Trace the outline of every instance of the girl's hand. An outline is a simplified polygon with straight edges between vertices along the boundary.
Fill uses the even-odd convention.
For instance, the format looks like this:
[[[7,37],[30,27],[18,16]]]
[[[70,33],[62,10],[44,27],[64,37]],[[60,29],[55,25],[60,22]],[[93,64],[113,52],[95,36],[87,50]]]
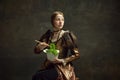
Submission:
[[[53,60],[52,63],[64,63],[65,62],[64,59],[59,59],[57,58]]]
[[[44,48],[49,46],[50,45],[45,42],[41,42],[37,40],[34,41],[38,43],[37,47],[38,46],[40,50],[43,50]]]
[[[40,42],[39,45],[42,46],[46,46],[46,47],[50,45],[45,42]]]

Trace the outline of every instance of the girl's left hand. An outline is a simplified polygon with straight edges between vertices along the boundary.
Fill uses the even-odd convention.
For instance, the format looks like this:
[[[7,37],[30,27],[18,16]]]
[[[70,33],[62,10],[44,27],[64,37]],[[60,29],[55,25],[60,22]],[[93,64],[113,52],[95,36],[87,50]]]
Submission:
[[[52,63],[64,63],[64,59],[59,59],[57,58],[53,60]]]

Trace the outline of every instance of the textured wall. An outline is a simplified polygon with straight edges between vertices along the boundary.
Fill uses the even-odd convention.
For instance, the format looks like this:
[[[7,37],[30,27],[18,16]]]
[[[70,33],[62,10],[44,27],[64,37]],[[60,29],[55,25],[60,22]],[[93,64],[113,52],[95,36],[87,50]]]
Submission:
[[[31,80],[32,75],[39,69],[39,67],[43,61],[45,56],[44,54],[39,55],[35,55],[33,51],[33,50],[35,43],[34,39],[39,39],[40,36],[48,29],[52,27],[50,23],[50,17],[51,13],[55,10],[60,10],[64,12],[65,16],[65,29],[67,29],[71,30],[77,35],[78,39],[78,43],[80,50],[81,55],[80,59],[74,62],[75,68],[77,75],[78,76],[79,76],[81,80],[120,80],[119,75],[120,77],[120,58],[120,53],[119,55],[120,49],[120,29],[119,31],[120,23],[120,7],[119,5],[120,1],[114,0],[0,0],[0,55],[0,80]]]

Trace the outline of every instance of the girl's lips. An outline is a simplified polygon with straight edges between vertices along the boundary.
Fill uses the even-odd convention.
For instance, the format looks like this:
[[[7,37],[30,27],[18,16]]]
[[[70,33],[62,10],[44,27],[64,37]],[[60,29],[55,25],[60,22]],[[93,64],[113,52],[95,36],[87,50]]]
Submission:
[[[63,25],[59,25],[59,27],[63,27]]]

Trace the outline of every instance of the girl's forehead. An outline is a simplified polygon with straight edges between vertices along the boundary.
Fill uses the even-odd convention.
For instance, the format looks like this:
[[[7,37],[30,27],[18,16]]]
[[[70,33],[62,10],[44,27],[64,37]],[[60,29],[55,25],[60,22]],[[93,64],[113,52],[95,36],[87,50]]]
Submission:
[[[63,15],[59,14],[55,17],[57,18],[62,17],[60,18],[64,18]]]

